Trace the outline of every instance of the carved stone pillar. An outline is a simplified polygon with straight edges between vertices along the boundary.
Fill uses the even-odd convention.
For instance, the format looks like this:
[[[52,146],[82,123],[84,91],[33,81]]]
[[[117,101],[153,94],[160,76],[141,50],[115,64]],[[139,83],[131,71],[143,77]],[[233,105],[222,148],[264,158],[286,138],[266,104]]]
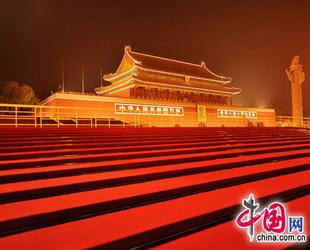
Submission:
[[[300,57],[296,55],[293,58],[290,66],[289,69],[286,69],[286,73],[290,82],[291,82],[291,88],[292,106],[293,126],[300,127],[303,125],[303,116],[302,95],[302,83],[304,82],[305,78],[305,73],[303,72],[302,65],[298,62],[300,61]]]

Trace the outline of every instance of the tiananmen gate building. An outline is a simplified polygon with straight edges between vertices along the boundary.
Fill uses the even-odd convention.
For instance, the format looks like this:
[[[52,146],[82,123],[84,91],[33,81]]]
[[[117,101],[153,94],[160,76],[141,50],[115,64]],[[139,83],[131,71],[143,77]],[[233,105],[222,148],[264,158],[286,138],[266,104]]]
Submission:
[[[92,108],[116,120],[124,122],[129,125],[136,125],[144,127],[152,127],[179,126],[183,127],[218,126],[275,126],[275,109],[265,109],[232,105],[232,98],[242,91],[238,88],[226,86],[233,80],[229,77],[217,75],[207,68],[205,63],[195,64],[160,57],[132,51],[130,46],[125,46],[123,57],[119,66],[115,73],[104,75],[103,79],[110,84],[96,88],[96,94],[64,93],[55,93],[43,101],[42,105],[88,108]],[[78,115],[86,117],[92,115],[86,110]]]

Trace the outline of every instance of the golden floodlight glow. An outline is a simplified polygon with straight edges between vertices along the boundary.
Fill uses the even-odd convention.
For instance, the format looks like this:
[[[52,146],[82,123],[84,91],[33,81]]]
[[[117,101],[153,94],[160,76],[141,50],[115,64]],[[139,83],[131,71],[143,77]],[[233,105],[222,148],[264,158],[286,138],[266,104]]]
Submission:
[[[129,104],[115,103],[115,114],[119,114],[140,115],[144,115],[175,116],[184,116],[184,111],[183,107],[164,106],[152,105],[131,104]]]
[[[257,117],[257,112],[255,111],[248,111],[234,110],[230,110],[218,109],[217,112],[217,117],[222,118],[243,118],[256,119]]]

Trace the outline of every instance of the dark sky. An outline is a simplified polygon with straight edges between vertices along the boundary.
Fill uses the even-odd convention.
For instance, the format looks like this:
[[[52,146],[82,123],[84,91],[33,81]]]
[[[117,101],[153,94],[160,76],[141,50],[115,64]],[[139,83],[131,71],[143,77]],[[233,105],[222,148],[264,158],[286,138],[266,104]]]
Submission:
[[[126,0],[100,0],[0,0],[0,81],[14,80],[31,85],[42,100],[53,90],[56,90],[61,80],[61,62],[65,61],[66,89],[80,91],[80,65],[85,64],[86,80],[86,91],[92,91],[99,83],[99,68],[102,67],[104,73],[115,72],[123,54],[124,45],[131,45],[132,50],[195,63],[205,60],[208,67],[216,73],[232,77],[234,81],[229,85],[242,88],[242,93],[234,99],[234,104],[274,107],[279,114],[290,114],[290,85],[285,74],[285,68],[289,65],[293,55],[299,54],[306,73],[306,80],[303,86],[305,116],[310,116],[310,79],[310,1],[280,0],[226,0],[178,0],[173,1],[165,0]]]

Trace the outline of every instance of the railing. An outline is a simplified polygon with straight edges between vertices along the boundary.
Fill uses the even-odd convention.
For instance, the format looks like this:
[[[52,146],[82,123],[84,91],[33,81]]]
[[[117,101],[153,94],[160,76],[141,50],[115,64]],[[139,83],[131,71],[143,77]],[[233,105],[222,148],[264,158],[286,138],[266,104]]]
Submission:
[[[310,117],[302,117],[304,118],[289,116],[277,116],[276,119],[277,126],[279,126],[284,127],[282,126],[291,127],[297,127],[295,126],[306,128],[310,128]],[[297,122],[299,124],[296,124],[296,120]]]
[[[186,126],[194,126],[193,122],[185,121],[185,117],[179,117],[169,116],[171,117],[155,116],[149,115],[142,118],[141,115],[116,114],[112,111],[111,113],[112,107],[100,108],[91,108],[85,107],[81,108],[60,106],[38,105],[3,104],[0,104],[0,126],[12,126],[19,127],[23,126],[42,127],[50,126],[57,127],[106,127],[120,127],[161,126],[172,127],[188,123]],[[196,120],[196,113],[190,113],[189,115],[191,121],[195,120]]]
[[[51,126],[60,127],[67,126],[84,127],[82,126],[93,127],[105,126],[109,127],[114,126],[122,126],[129,125],[124,121],[120,121],[113,118],[111,114],[101,109],[91,108],[80,108],[56,106],[28,105],[10,104],[0,104],[0,126],[13,126],[17,127],[22,126],[32,126],[36,127]]]
[[[180,126],[187,127],[195,127],[199,126],[197,119],[197,112],[190,112],[186,111],[186,116],[163,116],[131,114],[114,114],[112,105],[101,108],[82,107],[82,108],[58,106],[38,105],[1,104],[0,105],[0,126],[10,126],[19,127],[23,126],[42,127],[52,126],[53,127],[140,127],[153,127],[151,126],[172,127]],[[259,126],[263,126],[265,121],[259,120],[251,120],[244,118],[237,119],[225,118],[207,117],[206,126],[230,126],[234,127]],[[276,124],[273,123],[266,126],[287,126],[291,127],[295,126],[293,117],[287,116],[276,116]],[[302,119],[302,127],[306,128],[310,128],[310,117]]]

